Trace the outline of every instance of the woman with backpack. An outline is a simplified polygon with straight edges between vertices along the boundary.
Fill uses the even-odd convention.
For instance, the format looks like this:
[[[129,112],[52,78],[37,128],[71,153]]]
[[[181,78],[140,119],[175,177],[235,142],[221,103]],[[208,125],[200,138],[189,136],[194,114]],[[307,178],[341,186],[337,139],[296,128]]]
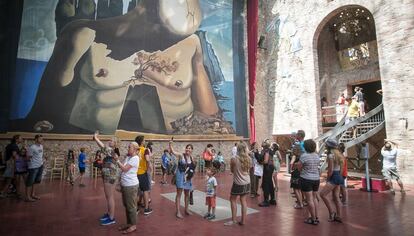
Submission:
[[[188,208],[189,203],[190,199],[190,192],[193,188],[192,182],[192,178],[195,170],[196,164],[193,159],[192,155],[193,149],[193,144],[187,144],[185,148],[185,152],[182,154],[175,152],[172,145],[174,141],[170,141],[169,146],[170,151],[177,157],[178,165],[175,176],[175,183],[177,191],[175,202],[176,206],[176,218],[183,219],[180,209],[180,202],[182,193],[184,190],[185,214],[187,215],[191,215]]]

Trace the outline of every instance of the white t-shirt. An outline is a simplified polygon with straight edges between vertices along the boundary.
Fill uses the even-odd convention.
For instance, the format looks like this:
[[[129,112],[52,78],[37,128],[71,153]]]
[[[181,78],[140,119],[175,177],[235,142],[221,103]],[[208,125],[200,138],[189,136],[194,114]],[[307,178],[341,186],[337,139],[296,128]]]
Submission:
[[[395,147],[394,149],[388,150],[383,149],[381,150],[381,154],[383,157],[383,168],[396,168],[396,160],[398,152],[398,151]]]
[[[213,176],[211,177],[209,177],[207,181],[206,188],[206,195],[207,197],[211,197],[215,195],[215,192],[214,187],[218,185],[216,178]]]
[[[28,152],[28,156],[30,156],[31,157],[29,162],[28,163],[28,168],[31,169],[38,168],[42,166],[43,164],[43,146],[40,144],[33,144],[29,147]]]
[[[126,165],[128,164],[132,166],[127,172],[122,172],[121,175],[121,183],[120,181],[121,186],[125,187],[134,186],[139,184],[138,178],[136,172],[137,174],[139,163],[139,157],[136,155],[131,157],[127,156],[123,164]]]
[[[263,176],[263,165],[258,163],[256,159],[257,158],[253,158],[254,171],[254,175],[257,176],[261,176],[259,177]]]
[[[236,157],[237,155],[237,147],[235,146],[233,146],[232,151],[232,157]]]

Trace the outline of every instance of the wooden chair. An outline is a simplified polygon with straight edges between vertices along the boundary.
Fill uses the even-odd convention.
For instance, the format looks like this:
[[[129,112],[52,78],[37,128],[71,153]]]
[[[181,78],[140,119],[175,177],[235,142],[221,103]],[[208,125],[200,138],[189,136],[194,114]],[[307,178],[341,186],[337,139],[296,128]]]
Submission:
[[[62,180],[64,178],[65,166],[65,162],[63,158],[55,158],[53,161],[53,165],[50,171],[50,180],[54,180],[52,179],[57,176]]]
[[[92,164],[91,166],[91,172],[92,178],[96,178],[102,176],[102,172],[100,168],[96,167],[95,168]]]
[[[162,161],[158,158],[156,159],[154,159],[154,174],[157,175],[162,175],[161,162]]]
[[[199,171],[200,173],[204,173],[205,171],[205,162],[203,158],[199,155],[198,154],[196,159],[198,159],[198,165]]]

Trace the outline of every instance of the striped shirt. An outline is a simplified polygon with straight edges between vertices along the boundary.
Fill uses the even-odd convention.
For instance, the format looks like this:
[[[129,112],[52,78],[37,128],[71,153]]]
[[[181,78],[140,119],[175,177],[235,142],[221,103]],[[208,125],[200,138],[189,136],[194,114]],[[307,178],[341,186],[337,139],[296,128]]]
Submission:
[[[299,162],[300,161],[301,162],[303,166],[301,171],[300,176],[301,177],[308,180],[319,180],[320,178],[319,168],[320,160],[318,154],[314,153],[305,153],[300,156]]]

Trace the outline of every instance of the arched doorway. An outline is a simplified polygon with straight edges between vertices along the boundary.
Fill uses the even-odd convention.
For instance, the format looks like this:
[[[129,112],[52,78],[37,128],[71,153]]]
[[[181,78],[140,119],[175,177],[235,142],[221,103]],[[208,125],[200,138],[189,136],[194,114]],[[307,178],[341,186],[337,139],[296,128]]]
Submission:
[[[367,103],[367,109],[371,109],[380,104],[383,97],[376,91],[381,90],[381,80],[379,66],[375,24],[373,16],[370,11],[361,6],[355,5],[348,5],[340,8],[330,13],[322,22],[319,26],[315,34],[314,40],[315,62],[317,85],[317,100],[320,105],[319,114],[319,121],[320,132],[325,132],[331,129],[341,117],[342,113],[346,111],[346,107],[337,106],[337,101],[342,93],[346,97],[353,97],[355,86],[362,87]]]
[[[366,110],[373,109],[382,102],[381,88],[382,90],[374,17],[370,11],[360,5],[347,5],[339,8],[327,15],[317,28],[313,41],[315,61],[316,97],[320,105],[318,119],[321,134],[333,128],[346,112],[347,105],[337,106],[337,101],[342,93],[346,97],[351,97],[355,95],[355,87],[363,88],[364,97],[367,105]],[[361,146],[368,144],[370,157],[369,166],[372,174],[380,174],[380,166],[378,160],[386,133],[384,128],[376,130],[371,128],[377,126],[368,122],[363,124],[354,124],[355,129],[350,130],[348,141],[354,139],[358,141],[347,147],[348,159],[358,160],[362,152]],[[349,161],[350,172],[364,172],[363,165]],[[358,134],[359,130],[367,133],[370,129],[374,130],[370,134],[357,139],[362,132]],[[365,118],[361,118],[358,122],[362,122]]]

